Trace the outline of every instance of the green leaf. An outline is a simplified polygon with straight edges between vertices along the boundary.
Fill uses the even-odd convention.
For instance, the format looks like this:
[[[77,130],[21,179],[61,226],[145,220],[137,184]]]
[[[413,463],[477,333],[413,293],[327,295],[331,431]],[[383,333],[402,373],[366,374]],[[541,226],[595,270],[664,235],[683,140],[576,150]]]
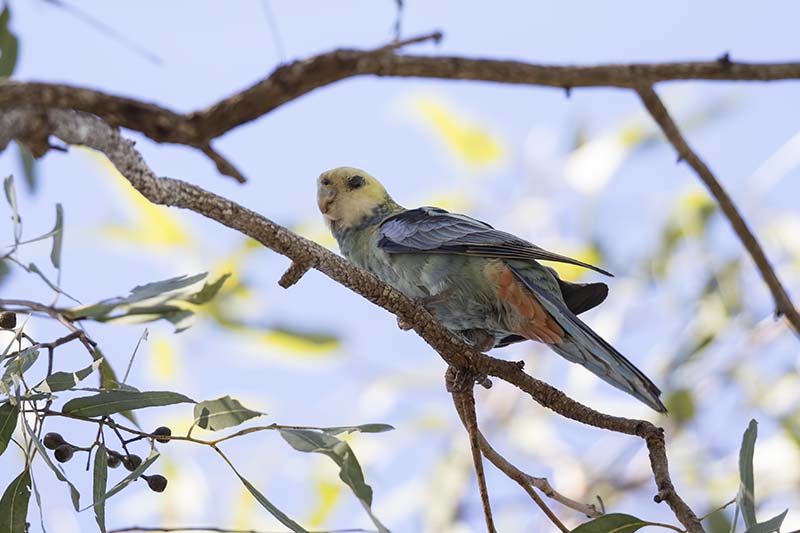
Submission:
[[[0,405],[0,455],[2,455],[6,449],[16,427],[19,413],[19,409],[18,405],[13,405],[9,402]]]
[[[102,352],[97,348],[95,348],[96,357],[102,357],[102,361],[99,368],[100,372],[100,388],[104,390],[116,390],[122,387],[114,370],[106,358],[102,356]],[[123,411],[119,413],[126,418],[137,427],[140,427],[137,419],[133,411]]]
[[[0,285],[5,282],[10,273],[10,269],[8,265],[6,260],[0,260]]]
[[[43,533],[47,533],[44,522],[43,510],[41,496],[38,490],[36,482],[35,477],[31,476],[31,484],[33,492],[37,505],[40,522],[40,526]]]
[[[95,495],[93,503],[89,506],[79,511],[84,511],[89,508],[95,508],[100,505],[104,506],[106,500],[107,500],[121,491],[142,474],[157,460],[160,455],[155,449],[152,449],[147,459],[144,460],[141,465],[129,474],[103,495],[99,497]]]
[[[230,277],[231,273],[225,273],[212,283],[205,283],[200,291],[185,298],[185,301],[199,305],[205,304],[215,297],[227,279]]]
[[[643,520],[627,514],[614,513],[604,515],[582,524],[570,532],[573,533],[632,533],[650,524],[649,522]]]
[[[26,431],[31,438],[31,442],[33,443],[42,459],[53,472],[59,480],[65,483],[69,486],[71,499],[75,510],[79,511],[79,504],[80,494],[76,487],[69,481],[61,467],[54,464],[48,455],[47,451],[42,444],[38,437],[29,424],[24,416],[22,418],[23,424]]]
[[[0,499],[0,532],[5,533],[25,533],[27,529],[26,521],[31,490],[31,480],[29,468],[26,468],[20,475],[15,478],[7,488]]]
[[[104,445],[100,444],[95,454],[94,468],[93,493],[93,503],[95,518],[101,533],[106,533],[105,516],[105,505],[108,468],[107,460],[109,456]]]
[[[13,384],[13,375],[21,376],[34,364],[39,355],[39,348],[32,346],[22,350],[17,356],[9,359],[5,364],[6,369],[3,374],[0,380],[4,386],[9,387]]]
[[[36,192],[38,182],[35,161],[31,153],[24,144],[17,142],[16,143],[19,158],[28,189],[31,193]]]
[[[788,509],[782,513],[764,522],[755,524],[747,528],[746,533],[770,533],[779,532],[781,526],[788,512]]]
[[[162,319],[170,321],[176,328],[177,333],[189,327],[193,312],[183,307],[181,303],[191,298],[192,294],[178,292],[206,278],[207,273],[202,273],[192,276],[182,276],[134,287],[127,297],[117,297],[104,300],[93,304],[60,310],[70,318],[89,318],[101,322],[133,318],[141,322]],[[154,302],[145,302],[154,299],[159,299]],[[203,293],[204,288],[197,292]],[[174,302],[179,305],[170,304]]]
[[[754,494],[754,482],[753,461],[754,449],[757,436],[757,421],[753,419],[750,422],[747,429],[744,433],[740,450],[739,457],[740,486],[737,496],[737,503],[741,510],[743,519],[747,528],[751,527],[757,523],[755,511]]]
[[[20,220],[14,183],[13,176],[9,175],[4,180],[4,190],[6,198],[12,210],[13,231],[15,243],[18,243],[20,239],[19,226]],[[0,58],[0,64],[2,64],[2,60]]]
[[[285,526],[295,533],[310,533],[290,518],[273,504],[254,486],[243,476],[239,473],[227,457],[223,456],[229,466],[259,504]]]
[[[379,433],[394,430],[395,428],[389,424],[375,423],[367,424],[353,426],[329,427],[321,428],[322,431],[332,435],[337,435],[343,433],[357,432],[368,433]]]
[[[340,468],[339,477],[345,484],[349,486],[359,500],[377,528],[382,533],[389,531],[374,515],[371,509],[373,493],[371,487],[365,482],[361,468],[350,446],[345,442],[327,433],[318,431],[307,430],[284,429],[280,431],[282,437],[297,451],[320,453],[325,455],[332,459]]]
[[[71,389],[101,366],[104,359],[100,358],[95,360],[92,364],[75,372],[68,372],[60,371],[52,374],[34,387],[34,389],[48,393],[58,392]]]
[[[192,276],[184,275],[161,281],[149,283],[141,286],[137,286],[132,289],[130,296],[126,299],[133,302],[151,298],[188,287],[206,278],[207,273],[203,272]]]
[[[161,316],[175,326],[175,333],[179,333],[189,328],[193,324],[194,313],[189,310],[178,309],[169,313],[165,313]]]
[[[195,421],[200,428],[215,431],[235,426],[249,419],[260,416],[264,413],[248,409],[242,405],[239,401],[228,396],[225,396],[220,398],[201,402],[195,405],[194,410]]]
[[[124,411],[156,406],[162,406],[180,403],[195,403],[191,399],[183,395],[169,391],[157,391],[141,392],[122,390],[115,390],[91,396],[72,399],[65,404],[62,409],[64,413],[90,417],[95,416],[106,416]]]
[[[56,203],[56,220],[54,228],[52,231],[53,235],[53,241],[51,253],[51,262],[55,268],[60,269],[60,262],[63,237],[63,209],[61,203]]]
[[[0,16],[0,77],[10,77],[16,66],[18,54],[18,38],[9,30],[9,23],[11,14],[7,3]]]

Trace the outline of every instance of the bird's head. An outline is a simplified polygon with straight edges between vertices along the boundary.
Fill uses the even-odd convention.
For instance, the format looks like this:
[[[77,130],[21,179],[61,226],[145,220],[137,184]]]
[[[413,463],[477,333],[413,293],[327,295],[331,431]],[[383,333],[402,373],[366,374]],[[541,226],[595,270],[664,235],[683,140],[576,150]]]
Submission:
[[[389,205],[396,205],[380,182],[363,170],[351,167],[339,167],[325,172],[320,175],[317,182],[317,200],[319,208],[329,226],[339,229],[346,229],[357,225],[366,218],[374,214],[376,209]]]

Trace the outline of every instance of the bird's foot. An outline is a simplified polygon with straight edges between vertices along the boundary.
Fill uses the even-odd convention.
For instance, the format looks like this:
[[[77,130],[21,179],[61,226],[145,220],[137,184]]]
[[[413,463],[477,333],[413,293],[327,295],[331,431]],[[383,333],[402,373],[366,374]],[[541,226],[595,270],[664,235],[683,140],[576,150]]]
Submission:
[[[450,365],[445,374],[445,378],[446,390],[451,393],[456,393],[468,391],[477,383],[486,388],[491,388],[492,384],[487,375],[467,368],[454,366]]]

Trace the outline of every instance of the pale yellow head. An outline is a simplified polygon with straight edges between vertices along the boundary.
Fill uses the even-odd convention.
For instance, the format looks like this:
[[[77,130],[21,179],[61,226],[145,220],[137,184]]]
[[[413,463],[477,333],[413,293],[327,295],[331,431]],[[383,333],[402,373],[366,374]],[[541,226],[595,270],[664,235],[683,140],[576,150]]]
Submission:
[[[319,208],[329,226],[341,229],[355,226],[374,213],[376,208],[387,204],[396,205],[384,188],[376,179],[366,172],[360,169],[351,167],[338,167],[322,173],[317,180],[317,199]]]

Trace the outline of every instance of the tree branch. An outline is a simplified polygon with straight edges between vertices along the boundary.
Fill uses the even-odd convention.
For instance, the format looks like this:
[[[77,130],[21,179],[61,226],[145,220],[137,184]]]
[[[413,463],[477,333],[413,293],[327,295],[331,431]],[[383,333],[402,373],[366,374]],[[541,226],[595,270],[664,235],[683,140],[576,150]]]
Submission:
[[[578,502],[563,495],[553,489],[546,478],[538,478],[530,475],[520,470],[493,448],[483,434],[479,432],[480,443],[484,456],[511,479],[515,481],[529,494],[534,501],[562,532],[568,531],[567,529],[541,499],[533,489],[535,487],[554,500],[589,517],[597,517],[601,515],[594,505]]]
[[[660,98],[651,85],[643,85],[636,89],[643,103],[668,140],[676,150],[680,160],[685,160],[694,170],[716,200],[731,225],[755,263],[775,301],[777,317],[784,314],[796,333],[800,335],[800,314],[793,304],[768,259],[763,249],[730,197],[707,165],[688,144]]]
[[[446,382],[448,390],[451,394],[455,408],[468,434],[473,461],[484,513],[485,521],[488,533],[496,533],[488,492],[483,465],[483,459],[481,451],[474,395],[475,378],[471,375],[465,384],[462,380],[458,380],[456,374],[463,370],[449,365],[446,374]],[[462,381],[458,386],[456,381]]]
[[[441,33],[435,32],[370,50],[339,49],[280,66],[262,80],[203,109],[183,114],[152,103],[69,85],[7,81],[0,83],[0,110],[28,106],[79,110],[97,115],[113,126],[120,126],[140,132],[156,141],[183,144],[206,150],[210,141],[241,125],[252,121],[289,102],[317,89],[347,78],[369,75],[383,77],[413,77],[435,79],[484,81],[511,84],[539,85],[568,89],[579,87],[611,87],[636,88],[643,84],[674,80],[763,81],[800,79],[800,63],[746,63],[733,61],[726,55],[714,61],[647,64],[612,64],[585,66],[548,65],[506,60],[444,56],[399,55],[394,52],[400,47],[441,38]],[[227,165],[215,159],[220,171],[229,175]]]
[[[146,198],[155,204],[189,209],[252,238],[299,264],[311,264],[315,269],[392,313],[409,325],[449,364],[500,378],[518,387],[540,404],[566,417],[588,425],[637,436],[645,440],[658,492],[656,501],[666,501],[678,519],[690,533],[702,532],[703,528],[695,514],[676,492],[670,478],[662,429],[646,421],[617,417],[598,412],[567,397],[563,392],[526,374],[519,364],[494,358],[478,352],[456,338],[423,307],[375,277],[321,246],[240,205],[184,181],[155,175],[129,141],[121,137],[118,131],[96,118],[82,113],[53,110],[44,112],[27,109],[19,109],[0,114],[0,150],[4,149],[11,139],[32,135],[45,136],[52,133],[68,144],[84,145],[104,153],[121,174]]]

